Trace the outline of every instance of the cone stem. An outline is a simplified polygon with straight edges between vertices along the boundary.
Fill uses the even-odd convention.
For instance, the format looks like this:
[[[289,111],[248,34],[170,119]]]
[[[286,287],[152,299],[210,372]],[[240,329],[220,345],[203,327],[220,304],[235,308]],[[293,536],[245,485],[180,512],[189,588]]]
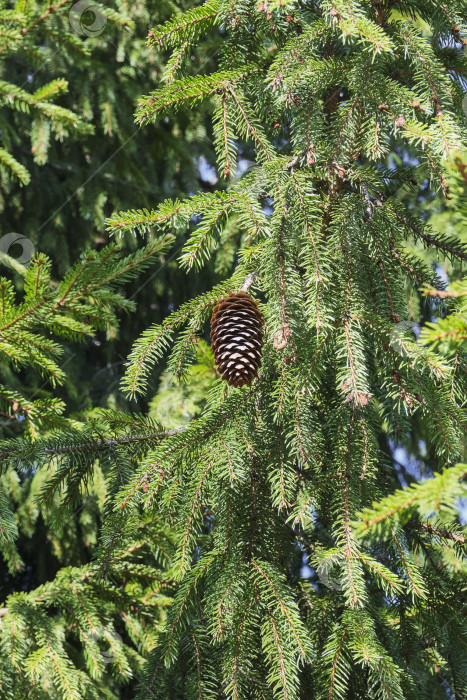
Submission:
[[[241,291],[246,292],[248,292],[249,289],[255,280],[259,278],[259,274],[256,272],[254,272],[247,277],[242,287]]]

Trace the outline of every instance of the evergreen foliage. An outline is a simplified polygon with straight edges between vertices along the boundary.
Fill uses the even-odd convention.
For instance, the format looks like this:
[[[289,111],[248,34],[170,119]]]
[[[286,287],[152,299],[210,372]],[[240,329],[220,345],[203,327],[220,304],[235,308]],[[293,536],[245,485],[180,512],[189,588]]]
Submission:
[[[139,547],[154,551],[152,568],[147,566],[130,550],[121,547],[111,583],[94,575],[96,567],[85,560],[82,567],[63,567],[51,581],[29,592],[13,594],[0,611],[1,650],[0,697],[46,697],[69,698],[98,697],[103,688],[119,687],[106,672],[107,659],[98,646],[107,640],[121,681],[140,669],[143,658],[135,648],[148,652],[154,644],[154,615],[147,615],[151,607],[159,618],[169,600],[164,593],[152,593],[170,585],[156,567],[170,555],[170,537],[153,520],[135,525],[140,533]],[[97,465],[92,447],[102,453],[101,434],[126,424],[121,413],[85,422],[63,416],[65,405],[60,399],[29,398],[3,384],[0,389],[2,414],[21,427],[27,426],[22,438],[4,441],[5,450],[0,448],[0,549],[11,576],[18,576],[26,567],[15,541],[19,536],[32,538],[40,520],[47,524],[46,533],[59,563],[96,547],[96,535],[121,469],[131,474],[131,460],[138,460],[130,438],[122,441],[130,455],[117,445]],[[52,386],[61,384],[66,376],[61,361],[64,339],[89,340],[99,329],[114,333],[118,325],[117,312],[134,310],[135,306],[117,287],[140,272],[173,241],[167,235],[125,258],[114,244],[97,253],[91,251],[76,264],[58,285],[50,280],[50,261],[40,253],[24,273],[24,296],[18,303],[11,281],[1,277],[1,364],[8,379],[23,366],[32,366]],[[161,429],[150,421],[140,422],[146,443]],[[121,621],[133,643],[129,648],[115,629],[115,622]],[[50,437],[44,448],[40,433],[61,427],[60,438]],[[87,456],[86,463],[75,446],[65,447],[62,440],[81,441]],[[56,455],[70,456],[65,472]],[[133,591],[130,604],[125,593],[126,585]],[[66,480],[66,496],[57,491]],[[79,516],[78,532],[73,528],[74,517]],[[161,539],[165,556],[156,544]],[[140,598],[141,613],[135,603]],[[119,581],[122,591],[114,589]],[[131,417],[132,426],[139,422]]]
[[[434,347],[444,354],[454,355],[456,366],[458,365],[459,357],[467,340],[467,283],[465,277],[462,277],[462,270],[459,270],[458,278],[445,291],[439,291],[429,287],[425,292],[428,296],[436,299],[447,307],[443,316],[435,323],[427,322],[421,333],[421,341]],[[435,213],[431,218],[431,222],[437,229],[444,228],[456,233],[464,244],[467,240],[467,169],[464,161],[460,155],[450,164],[449,173],[449,184],[451,195],[447,211]]]
[[[146,235],[155,228],[181,237],[196,224],[180,255],[182,267],[199,269],[213,258],[226,279],[147,330],[133,346],[123,387],[131,396],[145,391],[151,373],[170,349],[169,368],[175,376],[190,379],[197,346],[217,302],[249,280],[266,322],[261,372],[251,387],[233,388],[214,378],[202,411],[186,424],[171,429],[139,416],[102,413],[82,425],[60,428],[36,441],[5,440],[0,448],[5,471],[35,469],[41,475],[39,503],[58,501],[53,514],[61,523],[100,477],[106,482],[102,527],[93,563],[61,571],[54,581],[28,595],[12,594],[2,614],[4,697],[93,697],[108,684],[92,635],[101,625],[112,648],[110,698],[131,674],[152,646],[139,678],[137,698],[379,698],[462,697],[466,686],[465,621],[458,608],[465,586],[465,537],[455,507],[467,471],[461,460],[465,433],[466,348],[456,341],[441,355],[438,335],[463,324],[461,308],[424,333],[427,346],[414,341],[399,326],[410,318],[406,288],[464,302],[460,285],[451,293],[431,265],[407,244],[422,245],[461,262],[467,255],[465,243],[453,232],[444,235],[427,228],[398,195],[430,177],[431,186],[449,195],[445,158],[463,147],[466,118],[462,108],[461,45],[466,28],[452,0],[302,2],[294,0],[212,0],[153,29],[151,40],[170,51],[165,86],[140,99],[136,119],[147,124],[184,105],[211,107],[220,178],[229,183],[226,190],[111,216],[108,230]],[[408,443],[421,424],[436,477],[401,490],[388,445]],[[190,75],[189,50],[218,26],[219,69],[202,75]],[[417,160],[409,170],[393,164],[387,154],[407,147]],[[240,149],[256,162],[242,175],[235,164]],[[15,523],[5,504],[4,540],[13,540]],[[112,636],[114,617],[126,625],[122,644]],[[37,363],[51,368],[52,346],[44,346]],[[167,597],[158,595],[162,581],[174,596],[166,615]],[[77,275],[76,269],[64,284],[62,297]],[[148,552],[149,567],[134,556]]]
[[[56,4],[40,2],[16,2],[13,10],[7,8],[13,4],[2,1],[0,15],[1,31],[0,49],[6,66],[10,56],[30,62],[38,69],[52,58],[58,46],[66,46],[64,53],[86,51],[85,45],[73,32],[68,21],[69,3],[61,1]],[[92,129],[76,112],[54,103],[55,99],[68,90],[68,82],[63,78],[56,78],[48,83],[44,83],[33,92],[24,89],[25,85],[34,79],[32,74],[21,85],[0,81],[1,105],[28,115],[30,123],[31,152],[36,163],[43,165],[47,160],[51,135],[62,140],[65,136],[89,133]],[[0,156],[2,179],[6,176],[15,177],[24,185],[30,183],[30,174],[23,164],[9,152],[12,146],[25,145],[15,128],[19,124],[3,111],[1,122],[3,146],[0,150]],[[98,9],[105,13],[105,18],[118,24],[129,26],[131,22],[129,17],[110,9],[106,11],[100,5]],[[38,40],[38,29],[43,23],[50,44],[40,47]]]
[[[50,276],[50,261],[42,254],[37,255],[30,266],[24,271],[24,294],[21,302],[16,301],[14,286],[8,278],[0,278],[1,321],[0,332],[0,351],[2,364],[9,363],[14,370],[26,366],[31,366],[53,386],[63,382],[65,374],[57,362],[62,352],[62,347],[47,335],[53,334],[80,341],[100,330],[115,331],[117,324],[116,310],[130,311],[135,308],[135,303],[125,298],[115,287],[133,277],[148,265],[152,257],[164,251],[172,241],[171,236],[164,236],[158,241],[142,248],[136,253],[123,259],[115,243],[98,252],[90,251],[69,272],[59,284],[52,282]],[[55,423],[63,405],[58,400],[30,402],[25,398],[3,386],[1,400],[3,415],[24,420],[32,437],[36,437],[37,422],[48,420]]]
[[[31,105],[24,111],[6,100],[0,109],[2,146],[29,172],[30,182],[25,187],[5,171],[0,182],[1,233],[18,232],[32,241],[36,249],[46,253],[52,262],[52,277],[63,277],[81,254],[91,247],[98,250],[113,241],[105,229],[105,216],[132,206],[149,207],[171,195],[178,198],[212,186],[208,162],[215,159],[209,139],[208,110],[180,110],[176,117],[163,120],[152,132],[134,125],[133,112],[143,83],[148,89],[162,83],[164,58],[146,42],[151,20],[160,22],[194,4],[189,0],[174,4],[168,0],[146,0],[136,3],[117,2],[95,5],[81,16],[83,29],[94,21],[94,11],[100,12],[100,30],[95,34],[78,33],[79,10],[72,1],[50,4],[44,1],[17,3],[16,41],[0,36],[8,45],[2,55],[0,79],[32,96],[36,92],[61,109],[74,114],[79,128],[67,133],[60,123],[60,133]],[[139,295],[138,313],[130,315],[112,344],[102,338],[72,350],[74,361],[67,366],[66,382],[60,390],[61,397],[74,412],[100,405],[127,408],[125,396],[117,391],[129,343],[150,323],[165,317],[171,304],[177,305],[212,285],[213,273],[178,284],[176,257],[167,256],[145,276],[127,285],[129,299]],[[32,373],[21,374],[22,390],[34,393],[40,387]],[[206,50],[202,44],[190,58],[195,72],[204,62]],[[132,253],[140,244],[127,235],[121,243]],[[61,89],[55,96],[48,88],[55,82]],[[150,389],[157,390],[158,374],[154,375]],[[215,50],[208,55],[215,65]]]
[[[186,195],[197,190],[202,183],[197,161],[201,155],[211,160],[205,112],[180,111],[176,119],[163,120],[152,134],[134,125],[133,112],[143,84],[154,87],[163,79],[163,57],[156,54],[146,40],[151,20],[163,21],[174,13],[174,4],[168,0],[146,0],[136,3],[120,2],[96,3],[79,17],[86,3],[78,7],[70,0],[52,3],[43,0],[25,1],[16,2],[15,22],[4,20],[0,43],[2,49],[0,126],[2,131],[2,146],[27,172],[28,187],[21,187],[4,173],[1,183],[0,210],[5,231],[18,231],[32,240],[38,248],[50,256],[58,273],[63,275],[86,246],[99,246],[109,242],[104,219],[115,210],[131,208],[136,201],[142,207],[161,201],[170,193],[174,196]],[[86,24],[93,23],[95,12],[99,13],[101,29],[95,34],[86,33]],[[194,63],[195,68],[204,59],[202,47]],[[180,12],[193,2],[177,2]]]

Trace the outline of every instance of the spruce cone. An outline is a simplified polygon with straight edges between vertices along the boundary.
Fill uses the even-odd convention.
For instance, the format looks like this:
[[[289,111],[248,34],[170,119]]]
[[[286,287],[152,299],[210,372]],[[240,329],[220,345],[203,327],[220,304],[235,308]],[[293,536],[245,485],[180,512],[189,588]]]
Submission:
[[[217,369],[230,386],[240,387],[246,384],[250,386],[252,382],[257,376],[261,362],[263,317],[256,303],[249,294],[242,292],[232,293],[220,301],[213,310],[211,322],[211,337]]]

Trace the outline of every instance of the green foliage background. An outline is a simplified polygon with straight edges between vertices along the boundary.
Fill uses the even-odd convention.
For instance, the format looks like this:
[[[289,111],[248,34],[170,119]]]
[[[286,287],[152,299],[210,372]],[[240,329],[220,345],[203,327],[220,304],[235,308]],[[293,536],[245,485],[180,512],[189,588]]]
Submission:
[[[100,6],[108,21],[101,35],[77,37],[68,24],[71,2],[18,1],[1,3],[0,232],[18,231],[33,241],[37,252],[28,270],[3,266],[0,348],[2,439],[0,446],[0,698],[321,698],[462,697],[467,681],[463,621],[455,612],[465,592],[465,532],[457,511],[465,475],[465,397],[466,285],[462,278],[467,226],[465,123],[459,115],[463,81],[446,81],[441,65],[461,76],[465,13],[452,3],[416,2],[177,2],[154,0]],[[252,394],[227,391],[216,375],[206,322],[213,304],[254,270],[261,273],[251,292],[261,300],[269,329],[263,372]],[[358,370],[351,376],[342,335],[314,373],[315,330],[329,332],[344,300],[385,330],[350,328]],[[343,230],[350,231],[358,248],[369,208],[375,227],[363,273],[351,264],[356,296],[345,297]],[[329,229],[333,253],[319,258],[326,291],[320,317],[311,282],[317,264],[304,232]],[[419,343],[407,332],[403,360],[387,361],[387,332],[401,318],[423,324]],[[385,225],[378,215],[381,199],[402,230],[394,246],[406,276],[387,255]],[[383,76],[367,95],[366,115],[349,112],[347,102],[374,66]],[[371,263],[383,259],[394,301],[389,318],[383,282],[366,290],[362,275],[374,281]],[[351,516],[344,514],[327,479],[349,484]],[[375,372],[385,379],[376,402],[367,376]],[[275,334],[292,338],[283,354],[271,351]],[[422,402],[444,410],[441,432]],[[357,417],[362,428],[351,447],[344,438]],[[291,209],[286,230],[280,222],[284,191]],[[353,476],[344,482],[340,454],[348,454]],[[447,164],[442,158],[447,138],[455,144]],[[435,105],[426,62],[443,106]],[[309,393],[301,393],[304,372],[313,377]],[[359,480],[363,459],[369,470],[368,483]],[[276,285],[281,267],[288,298]],[[379,22],[380,12],[401,31]],[[343,254],[339,276],[332,259]],[[442,37],[434,56],[429,45]]]

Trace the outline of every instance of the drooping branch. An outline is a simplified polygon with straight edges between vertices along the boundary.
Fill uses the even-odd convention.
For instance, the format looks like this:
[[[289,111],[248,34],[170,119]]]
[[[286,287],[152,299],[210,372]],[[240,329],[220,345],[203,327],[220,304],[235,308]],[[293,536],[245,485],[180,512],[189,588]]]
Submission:
[[[430,522],[422,523],[411,522],[407,525],[412,529],[418,530],[444,539],[448,539],[461,544],[467,544],[467,537],[464,536],[458,533],[449,531],[445,529],[439,528],[432,526]]]
[[[161,440],[184,431],[189,426],[183,426],[169,430],[155,433],[149,433],[106,440],[98,440],[91,442],[72,445],[60,445],[56,447],[49,447],[40,449],[37,453],[51,456],[65,454],[70,454],[82,451],[90,451],[99,452],[111,449],[116,446],[147,441]],[[4,450],[0,453],[0,458],[8,457],[10,454],[20,458],[22,452],[25,453],[30,449],[30,445],[25,445],[23,450],[15,448]]]

